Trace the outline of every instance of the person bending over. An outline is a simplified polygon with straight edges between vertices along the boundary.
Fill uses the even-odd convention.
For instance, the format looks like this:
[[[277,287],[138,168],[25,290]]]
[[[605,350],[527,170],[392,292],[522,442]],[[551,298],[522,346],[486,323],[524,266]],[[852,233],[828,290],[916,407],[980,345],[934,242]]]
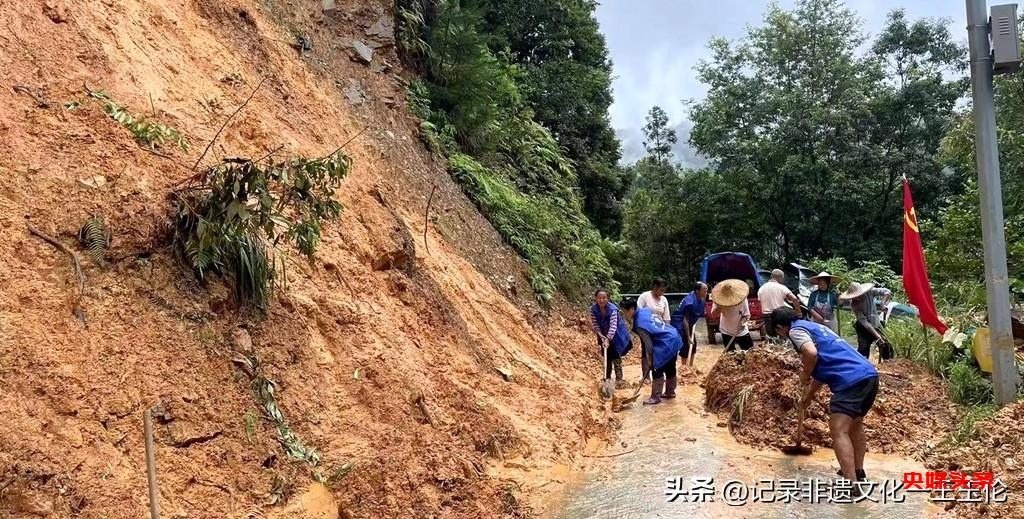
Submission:
[[[682,345],[682,339],[677,331],[658,316],[649,308],[637,308],[633,301],[622,302],[621,311],[633,324],[633,331],[640,337],[642,348],[642,363],[645,375],[652,371],[652,390],[651,397],[643,403],[649,405],[660,404],[662,398],[675,398],[677,383],[675,359]]]
[[[783,307],[772,311],[772,321],[779,336],[788,338],[801,356],[803,368],[799,379],[804,390],[800,404],[803,414],[822,385],[828,385],[832,392],[829,408],[829,426],[835,454],[840,466],[841,475],[851,481],[866,480],[864,461],[866,450],[866,440],[863,421],[874,403],[879,387],[878,372],[872,364],[839,336],[824,325],[800,319],[791,308]]]

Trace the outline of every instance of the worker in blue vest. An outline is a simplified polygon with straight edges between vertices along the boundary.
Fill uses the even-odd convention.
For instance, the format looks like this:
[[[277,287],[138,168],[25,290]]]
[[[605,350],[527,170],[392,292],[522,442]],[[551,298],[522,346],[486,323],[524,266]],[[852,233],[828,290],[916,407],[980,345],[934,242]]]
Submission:
[[[693,359],[689,357],[691,348],[696,351],[694,327],[698,320],[705,317],[705,301],[707,297],[708,287],[705,283],[699,281],[694,285],[694,290],[685,296],[671,316],[671,325],[678,331],[683,342],[679,354],[684,363],[693,364]]]
[[[642,348],[642,363],[645,375],[652,372],[652,396],[643,403],[646,405],[660,404],[662,398],[676,398],[677,380],[675,359],[682,345],[682,340],[677,330],[648,308],[637,309],[635,301],[626,301],[621,304],[621,313],[633,323],[632,329],[640,337]]]
[[[804,412],[822,385],[828,385],[832,392],[829,410],[829,425],[835,453],[840,465],[840,475],[851,481],[865,481],[864,458],[866,451],[866,440],[863,421],[874,403],[879,388],[879,379],[877,369],[853,347],[826,326],[799,318],[792,308],[782,307],[774,310],[770,316],[779,337],[788,337],[802,358],[803,367],[800,380],[804,390],[800,405]]]
[[[628,387],[623,377],[622,358],[632,348],[632,340],[627,323],[625,323],[617,306],[609,300],[608,290],[600,289],[595,292],[595,301],[591,308],[591,325],[596,336],[600,352],[607,361],[605,367],[605,380],[611,380],[613,367],[617,379],[615,387],[619,389]]]

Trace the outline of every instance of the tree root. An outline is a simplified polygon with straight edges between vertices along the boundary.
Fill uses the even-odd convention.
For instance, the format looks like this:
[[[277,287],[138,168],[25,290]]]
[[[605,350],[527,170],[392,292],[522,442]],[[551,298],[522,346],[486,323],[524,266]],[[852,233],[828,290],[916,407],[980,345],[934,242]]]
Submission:
[[[81,306],[81,301],[84,294],[84,289],[86,278],[82,269],[80,261],[76,254],[58,241],[44,233],[30,224],[26,225],[30,233],[41,239],[67,255],[71,257],[78,285],[78,292],[75,300],[73,312],[80,321],[84,327],[86,323],[84,312]]]

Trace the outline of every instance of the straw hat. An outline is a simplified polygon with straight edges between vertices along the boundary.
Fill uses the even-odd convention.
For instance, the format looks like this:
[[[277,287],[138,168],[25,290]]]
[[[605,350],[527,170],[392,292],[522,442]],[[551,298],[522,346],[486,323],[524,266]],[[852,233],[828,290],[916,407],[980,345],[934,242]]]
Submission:
[[[844,293],[840,295],[840,299],[854,299],[863,295],[875,287],[874,283],[851,283],[848,289]]]
[[[721,307],[730,307],[738,305],[746,298],[750,291],[750,287],[743,281],[736,279],[730,279],[721,282],[716,285],[712,291],[712,299],[714,303]]]
[[[828,282],[831,284],[834,284],[841,279],[837,276],[831,275],[827,271],[823,271],[817,275],[812,277],[808,280],[811,284],[816,283],[823,278],[828,278]]]

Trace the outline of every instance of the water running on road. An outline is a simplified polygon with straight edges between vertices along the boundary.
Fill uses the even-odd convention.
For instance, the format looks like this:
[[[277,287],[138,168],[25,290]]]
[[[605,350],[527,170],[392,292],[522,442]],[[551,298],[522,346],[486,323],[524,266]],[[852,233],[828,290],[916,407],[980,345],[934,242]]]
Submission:
[[[638,402],[618,415],[624,423],[618,435],[624,444],[615,447],[606,454],[625,454],[597,460],[589,466],[580,483],[568,485],[560,497],[547,503],[548,517],[567,519],[603,517],[626,518],[673,517],[702,518],[736,517],[751,518],[914,518],[935,516],[941,509],[927,502],[924,495],[900,492],[896,495],[907,499],[902,503],[883,503],[883,480],[901,482],[905,471],[925,471],[916,461],[868,452],[865,464],[867,475],[878,485],[871,497],[880,501],[843,504],[829,503],[827,497],[818,502],[754,502],[751,493],[743,506],[730,506],[722,501],[722,488],[729,480],[737,480],[748,486],[766,487],[758,480],[774,480],[777,489],[781,480],[822,480],[826,485],[834,478],[838,465],[831,449],[817,449],[813,455],[801,457],[786,456],[777,451],[755,449],[736,442],[714,414],[703,411],[703,391],[698,385],[700,377],[693,376],[686,380],[679,397],[648,408]],[[668,477],[679,477],[684,489],[689,489],[693,478],[714,478],[714,502],[667,501]],[[697,365],[706,374],[722,350],[706,346],[698,355]],[[627,366],[627,380],[639,380],[639,366]]]

